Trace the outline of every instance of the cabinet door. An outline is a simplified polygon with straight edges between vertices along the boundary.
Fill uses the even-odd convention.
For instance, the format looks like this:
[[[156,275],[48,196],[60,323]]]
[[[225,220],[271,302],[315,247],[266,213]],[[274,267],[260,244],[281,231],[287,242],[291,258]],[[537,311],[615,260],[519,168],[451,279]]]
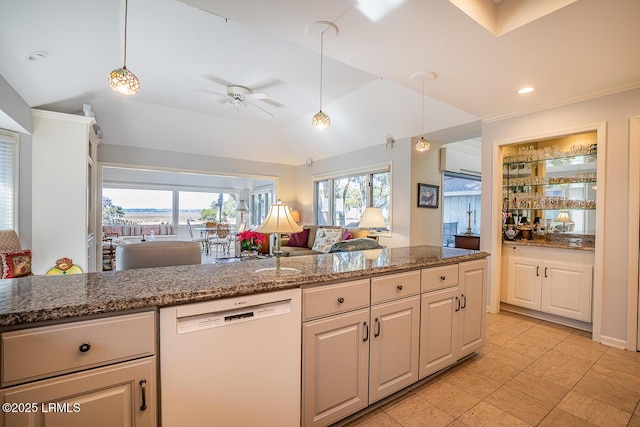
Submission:
[[[308,426],[326,426],[368,406],[368,378],[370,330],[369,323],[369,308],[344,314],[333,316],[303,324],[303,360],[302,373],[303,425]]]
[[[486,305],[487,289],[487,260],[478,260],[459,264],[459,284],[461,307],[458,313],[459,319],[458,323],[459,345],[460,345],[458,359],[474,351],[483,345],[485,341]]]
[[[457,328],[457,324],[460,301],[458,297],[459,286],[431,292],[422,295],[421,302],[420,354],[419,380],[456,362],[458,358]]]
[[[509,257],[507,289],[507,303],[535,310],[540,310],[541,304],[541,286],[540,263],[536,260],[520,257]]]
[[[371,313],[370,375],[369,382],[369,403],[372,403],[401,389],[418,380],[419,334],[420,308],[420,297],[416,296],[399,300],[394,302],[372,306]]]
[[[542,296],[541,311],[575,319],[591,323],[592,279],[592,269],[590,265],[546,261],[543,265]]]
[[[3,412],[0,419],[0,427],[26,427],[31,426],[54,427],[121,427],[140,426],[151,427],[157,425],[156,384],[156,369],[155,356],[114,365],[4,389],[0,393],[3,403],[34,403],[35,412]],[[145,381],[144,388],[140,381]],[[143,401],[146,405],[143,410]]]

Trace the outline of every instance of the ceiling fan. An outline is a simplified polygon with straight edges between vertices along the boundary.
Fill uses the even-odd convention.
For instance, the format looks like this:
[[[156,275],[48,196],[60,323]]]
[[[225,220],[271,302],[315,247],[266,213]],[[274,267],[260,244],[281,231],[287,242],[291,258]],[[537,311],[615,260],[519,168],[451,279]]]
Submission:
[[[270,99],[268,95],[262,92],[253,92],[246,87],[235,85],[231,85],[226,87],[227,93],[225,94],[204,89],[199,90],[202,92],[224,97],[219,102],[226,104],[224,109],[219,114],[219,115],[230,108],[235,106],[238,111],[241,106],[246,107],[251,106],[258,109],[272,117],[274,116],[272,113],[260,106],[254,102],[258,100],[262,101]]]

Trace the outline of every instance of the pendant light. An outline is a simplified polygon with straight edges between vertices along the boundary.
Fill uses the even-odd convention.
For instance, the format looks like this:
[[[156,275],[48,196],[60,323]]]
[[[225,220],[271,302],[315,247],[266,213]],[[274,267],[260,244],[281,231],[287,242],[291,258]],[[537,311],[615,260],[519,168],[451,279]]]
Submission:
[[[415,149],[419,152],[423,152],[429,150],[431,145],[429,141],[427,141],[422,135],[418,140],[415,145]],[[425,100],[424,102],[425,97],[424,90],[424,81],[425,79],[423,75],[422,82],[422,134],[424,134],[424,106]]]
[[[320,24],[327,27],[320,31],[321,42],[320,51],[321,55],[320,56],[320,108],[318,113],[313,116],[312,120],[312,124],[313,128],[320,130],[329,128],[331,123],[330,117],[322,111],[322,95],[323,73],[323,44],[325,31],[330,30],[334,30],[337,36],[337,26],[332,23],[324,21],[320,21],[314,24]]]
[[[140,89],[140,83],[137,77],[132,72],[127,69],[126,64],[127,33],[128,7],[128,0],[125,0],[125,21],[124,44],[124,56],[123,67],[113,70],[110,74],[108,80],[111,87],[115,92],[128,96],[137,94]]]

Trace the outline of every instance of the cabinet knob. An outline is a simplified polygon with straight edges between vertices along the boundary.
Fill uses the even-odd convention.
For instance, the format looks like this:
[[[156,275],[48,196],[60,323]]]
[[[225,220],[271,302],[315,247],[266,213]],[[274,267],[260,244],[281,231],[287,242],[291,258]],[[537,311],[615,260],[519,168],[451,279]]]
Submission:
[[[339,297],[338,300],[338,301],[340,304],[344,303],[344,299],[343,297]]]
[[[441,275],[443,276],[440,276],[440,278],[442,281],[446,280],[446,276],[445,275]]]
[[[397,285],[397,289],[400,291],[404,290],[403,289],[403,285]]]
[[[79,351],[83,353],[89,352],[88,351],[91,349],[91,345],[88,343],[82,343],[79,347]]]

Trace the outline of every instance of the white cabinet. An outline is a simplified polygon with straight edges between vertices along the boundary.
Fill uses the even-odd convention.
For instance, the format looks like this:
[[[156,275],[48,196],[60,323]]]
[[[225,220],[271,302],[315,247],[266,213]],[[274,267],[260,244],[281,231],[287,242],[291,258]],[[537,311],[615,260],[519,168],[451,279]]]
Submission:
[[[419,313],[420,271],[413,271],[363,280],[308,288],[303,290],[303,338],[302,391],[303,425],[308,426],[326,426],[360,410],[372,403],[402,389],[418,380],[419,342]]]
[[[420,380],[454,363],[461,358],[473,352],[484,344],[485,338],[487,260],[477,260],[453,265],[422,270],[421,324],[420,341]]]
[[[420,271],[415,271],[371,279],[372,304],[370,319],[371,330],[370,349],[369,397],[369,404],[379,400],[413,383],[418,380],[419,361],[420,293]]]
[[[41,426],[45,427],[66,426],[155,426],[157,422],[156,385],[156,347],[155,311],[47,326],[43,326],[2,333],[2,386],[0,390],[0,401],[17,410],[4,411],[0,416],[0,427]],[[29,411],[25,410],[25,404],[29,405]]]
[[[510,304],[574,319],[586,322],[591,322],[592,291],[592,265],[579,263],[554,261],[546,259],[535,259],[513,256],[509,256],[508,261],[508,270],[506,302]]]
[[[70,258],[86,272],[96,271],[95,243],[88,247],[91,236],[95,236],[95,212],[98,208],[96,198],[96,168],[92,167],[98,142],[94,129],[95,120],[89,117],[38,110],[32,110],[33,125],[32,146],[32,242],[33,262],[32,267],[34,274],[44,274],[55,265],[56,260],[65,257]]]

